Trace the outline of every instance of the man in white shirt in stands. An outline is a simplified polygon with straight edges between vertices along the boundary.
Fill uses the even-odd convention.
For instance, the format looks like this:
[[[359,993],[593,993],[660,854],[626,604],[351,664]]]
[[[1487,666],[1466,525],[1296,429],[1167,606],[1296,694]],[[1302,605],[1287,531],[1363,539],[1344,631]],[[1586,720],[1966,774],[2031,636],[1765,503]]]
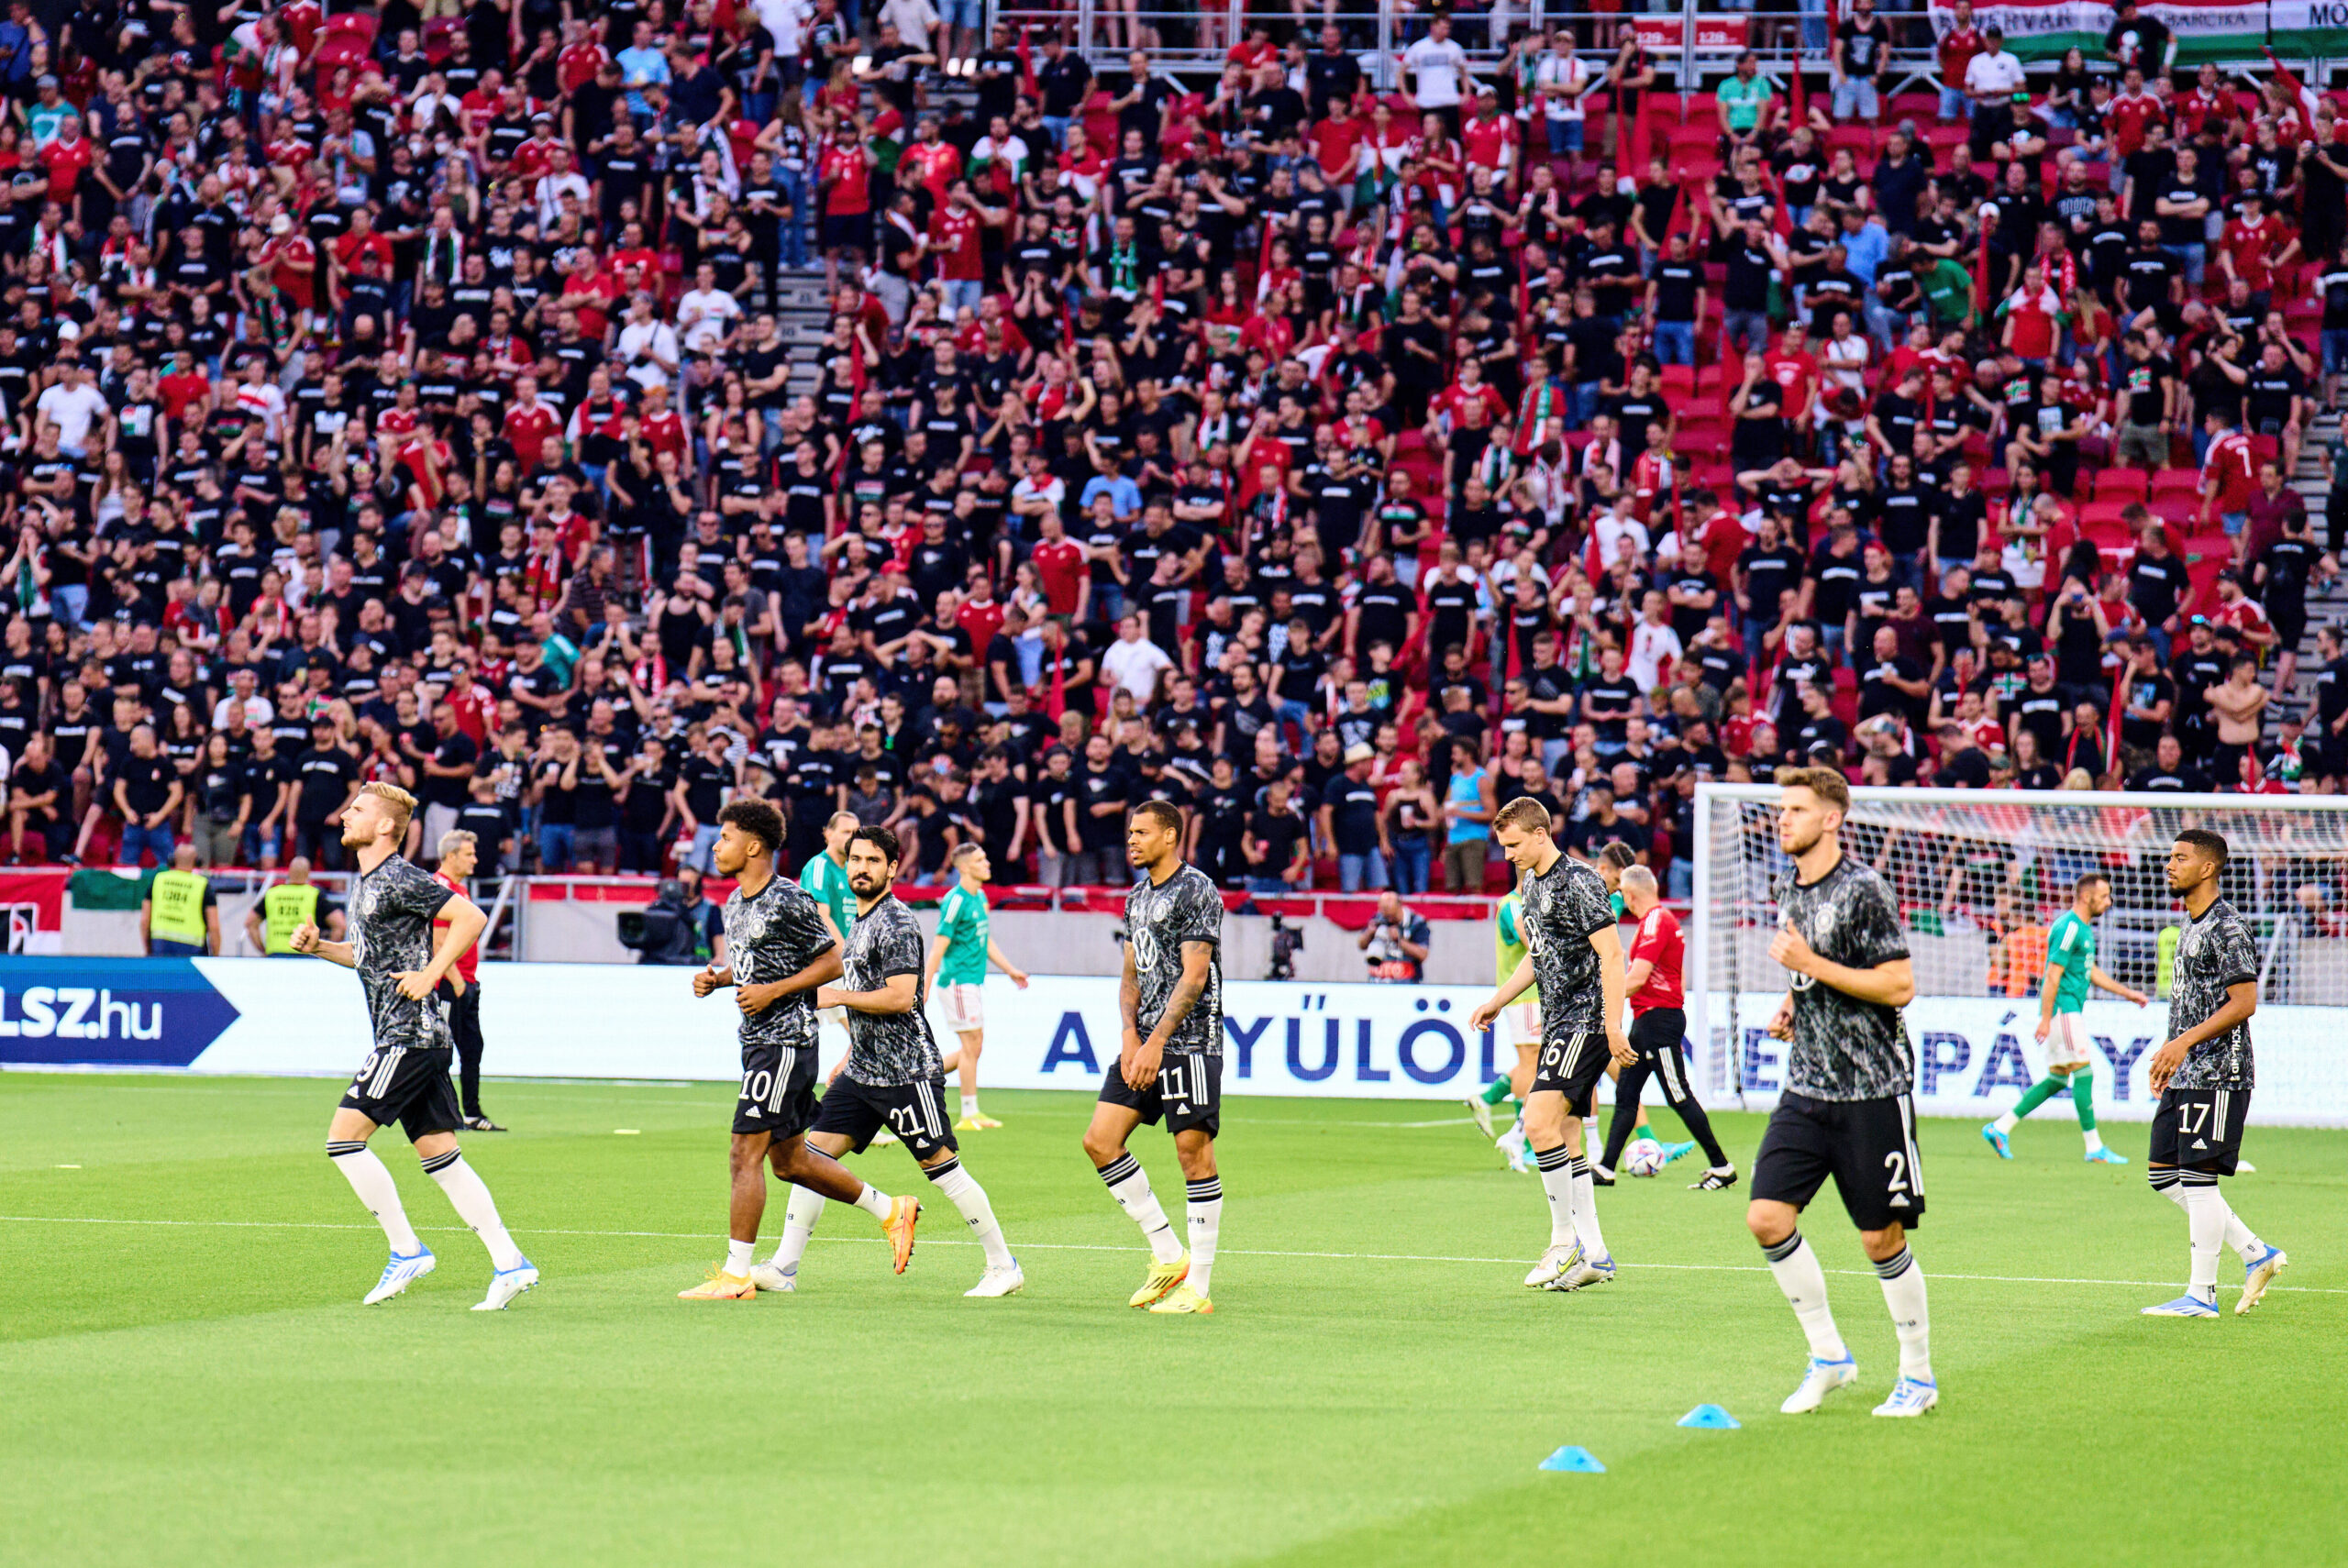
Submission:
[[[744,315],[744,309],[735,296],[716,287],[714,268],[705,261],[696,268],[695,285],[679,299],[677,319],[686,353],[715,353],[725,348],[733,334],[733,324]]]
[[[1990,157],[1992,146],[2010,138],[2015,126],[2014,95],[2024,88],[2025,75],[2020,60],[2006,49],[2002,28],[1995,24],[1984,30],[1986,48],[1966,65],[1964,88],[1973,105],[1970,134],[1972,154],[1977,160]]]
[[[1157,700],[1160,674],[1175,668],[1172,657],[1144,636],[1141,618],[1130,613],[1118,622],[1119,640],[1107,649],[1102,658],[1101,676],[1102,684],[1124,690],[1133,696],[1137,706],[1146,711]]]
[[[638,291],[630,301],[628,315],[617,337],[617,357],[628,380],[644,389],[669,386],[682,360],[676,329],[657,316],[651,294]]]
[[[1575,51],[1575,38],[1569,26],[1559,24],[1550,29],[1550,46],[1536,64],[1533,86],[1545,122],[1548,151],[1552,159],[1562,159],[1584,150],[1586,112],[1581,100],[1591,81],[1589,72]]]
[[[1422,115],[1434,112],[1442,116],[1451,135],[1456,137],[1461,129],[1461,105],[1468,78],[1468,59],[1464,50],[1451,40],[1451,23],[1448,16],[1438,12],[1432,19],[1428,36],[1411,46],[1401,56],[1401,66],[1412,76],[1414,100]]]
[[[92,433],[94,426],[102,435],[105,425],[112,418],[107,400],[88,379],[86,367],[77,356],[62,359],[63,376],[41,392],[36,404],[40,419],[55,425],[59,430],[59,445],[61,451],[78,461],[86,458],[93,445]],[[59,326],[61,339],[79,338],[78,325],[68,321]]]

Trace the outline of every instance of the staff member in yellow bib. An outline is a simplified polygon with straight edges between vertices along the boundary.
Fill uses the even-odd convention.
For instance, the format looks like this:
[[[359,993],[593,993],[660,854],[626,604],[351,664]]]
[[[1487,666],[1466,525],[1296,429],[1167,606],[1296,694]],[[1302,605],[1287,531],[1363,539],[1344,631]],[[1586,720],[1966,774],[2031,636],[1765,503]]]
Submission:
[[[297,856],[288,865],[285,881],[269,889],[247,913],[244,931],[253,947],[269,956],[299,956],[292,945],[293,933],[305,923],[317,925],[329,941],[342,941],[346,922],[342,911],[311,881],[312,867],[308,857]]]
[[[197,848],[191,840],[174,847],[170,867],[158,871],[150,882],[140,909],[141,933],[150,955],[178,957],[217,955],[220,945],[220,927],[216,894],[207,878],[194,870]]]

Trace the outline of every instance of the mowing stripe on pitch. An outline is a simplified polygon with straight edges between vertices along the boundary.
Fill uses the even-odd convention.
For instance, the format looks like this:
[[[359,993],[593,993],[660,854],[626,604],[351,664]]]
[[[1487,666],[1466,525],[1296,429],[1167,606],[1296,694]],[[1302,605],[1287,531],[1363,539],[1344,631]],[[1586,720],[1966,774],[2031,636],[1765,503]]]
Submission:
[[[0,1223],[34,1223],[197,1228],[292,1229],[380,1232],[377,1225],[349,1222],[125,1219],[92,1217],[0,1215]],[[1222,1249],[1220,1255],[1265,1258],[1517,1266],[1523,1259],[1447,1255]],[[1930,1272],[1930,1280],[2141,1288],[2172,1286],[2176,1282],[2046,1276],[2006,1276]],[[548,1229],[531,1227],[526,1234],[602,1239],[653,1239],[711,1242],[708,1233]],[[1678,1272],[1768,1273],[1767,1266],[1643,1263],[1636,1267]],[[1025,1242],[1020,1250],[1094,1252],[1129,1253],[1137,1250],[1128,1245]],[[886,1238],[816,1236],[812,1240],[848,1245],[886,1245]],[[2270,1291],[2348,1295],[2348,1288],[2272,1286]],[[419,1233],[471,1233],[464,1226],[418,1226]],[[978,1247],[975,1241],[939,1239],[925,1246]],[[1876,1278],[1874,1270],[1825,1270],[1827,1274]]]

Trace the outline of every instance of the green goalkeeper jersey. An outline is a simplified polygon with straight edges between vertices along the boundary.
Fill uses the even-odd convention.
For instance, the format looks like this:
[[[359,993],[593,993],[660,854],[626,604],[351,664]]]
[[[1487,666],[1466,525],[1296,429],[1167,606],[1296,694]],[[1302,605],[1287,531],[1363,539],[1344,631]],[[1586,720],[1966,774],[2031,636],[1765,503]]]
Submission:
[[[827,853],[819,851],[803,867],[800,878],[801,887],[821,906],[829,911],[841,937],[844,941],[854,922],[855,896],[849,884],[845,867],[833,860]]]
[[[1519,894],[1512,892],[1501,900],[1497,910],[1495,924],[1496,983],[1505,985],[1529,951],[1522,933],[1522,910]],[[1521,1002],[1538,1003],[1538,989],[1535,984],[1528,988],[1518,998]]]
[[[940,905],[938,933],[948,944],[936,977],[940,985],[980,984],[985,980],[989,960],[990,910],[983,891],[974,892],[958,882],[946,895]]]
[[[2081,1012],[2089,988],[2089,971],[2095,962],[2096,938],[2093,927],[2075,911],[2066,911],[2050,929],[2046,957],[2047,966],[2062,966],[2055,998],[2056,1012]]]

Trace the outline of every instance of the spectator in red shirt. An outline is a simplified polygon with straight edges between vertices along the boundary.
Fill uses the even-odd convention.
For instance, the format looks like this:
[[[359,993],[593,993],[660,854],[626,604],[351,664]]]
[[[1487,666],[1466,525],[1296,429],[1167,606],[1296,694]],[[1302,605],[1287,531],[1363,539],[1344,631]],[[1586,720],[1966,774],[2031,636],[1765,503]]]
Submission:
[[[1969,119],[1971,105],[1964,84],[1970,61],[1988,48],[1986,38],[1975,26],[1971,0],[1957,0],[1952,11],[1950,29],[1938,40],[1937,52],[1941,81],[1937,117],[1944,124]]]

